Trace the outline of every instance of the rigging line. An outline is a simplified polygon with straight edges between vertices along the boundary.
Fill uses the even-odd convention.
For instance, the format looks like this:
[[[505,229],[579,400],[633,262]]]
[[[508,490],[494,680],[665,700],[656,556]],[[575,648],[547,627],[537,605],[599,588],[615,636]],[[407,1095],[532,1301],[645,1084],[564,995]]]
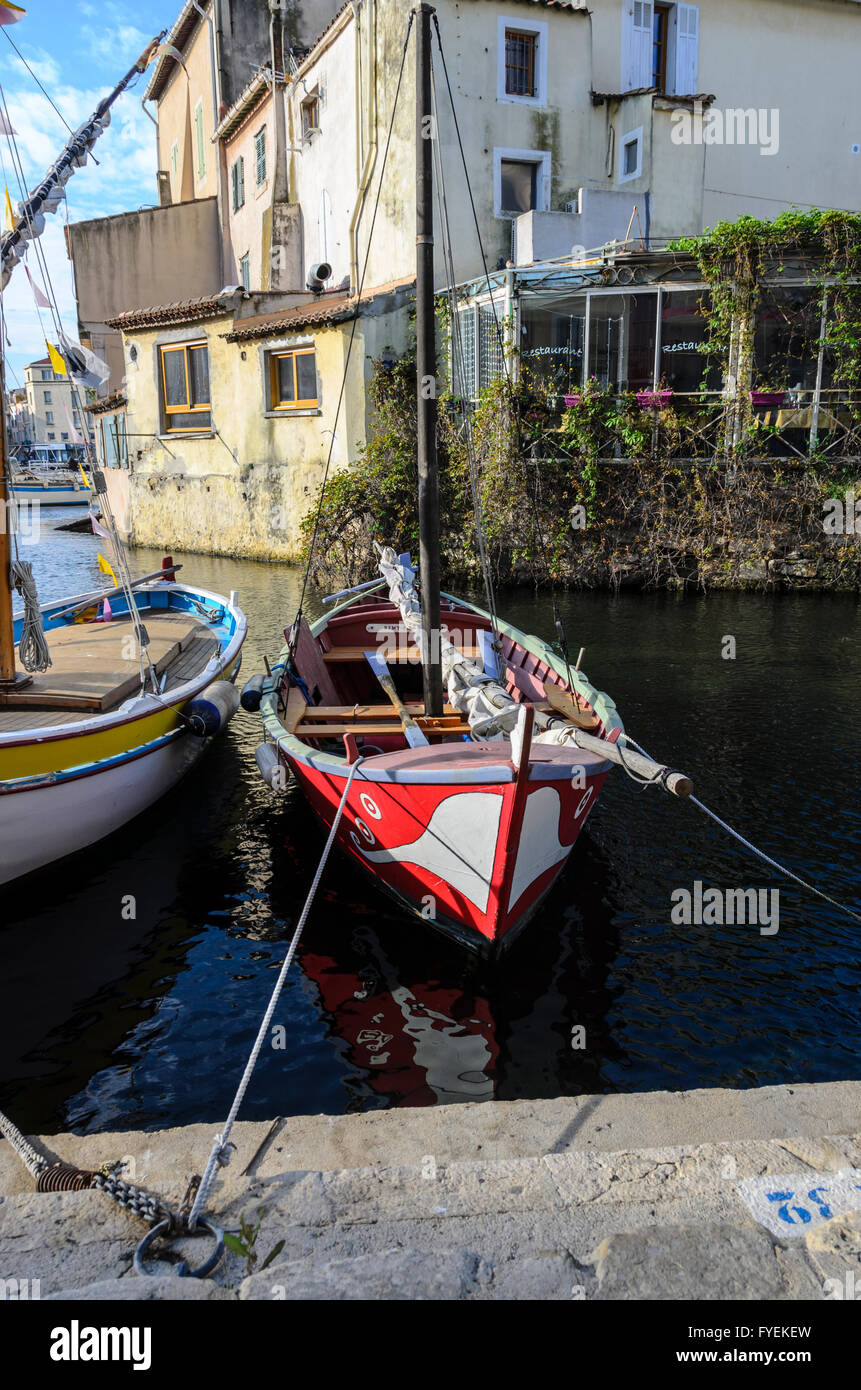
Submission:
[[[805,889],[845,914],[857,922],[861,923],[861,916],[835,899],[826,894],[767,854],[735,830],[695,796],[692,795],[687,799],[750,852],[774,869],[795,882]],[[635,740],[626,733],[622,735],[625,741],[647,757],[651,757]],[[627,775],[632,776],[626,767]],[[640,780],[633,776],[632,780]]]
[[[432,146],[434,175],[437,188],[437,199],[442,215],[443,229],[442,250],[449,287],[448,294],[456,373],[462,383],[465,379],[465,363],[461,329],[456,299],[451,290],[454,280],[454,257],[439,137],[438,104],[435,69],[431,52],[431,89],[435,134]],[[499,643],[498,617],[485,535],[480,488],[471,419],[466,417],[462,434],[465,441],[479,553],[495,644]]]
[[[351,766],[331,828],[310,889],[284,959],[222,1131],[215,1136],[211,1152],[189,1216],[188,1226],[193,1232],[199,1220],[218,1167],[229,1162],[229,1136],[250,1082],[273,1015],[333,845],[346,805],[353,780],[364,760],[361,756]]]
[[[154,691],[158,689],[157,677],[144,638],[144,630],[133,592],[130,569],[119,539],[119,535],[109,498],[106,492],[98,494],[108,526],[121,587],[129,609],[129,616],[137,639],[141,688],[145,687],[147,668]],[[30,243],[35,247],[35,253],[41,268],[55,328],[58,334],[63,334],[62,322],[54,289],[43,247],[33,225],[27,205],[28,198],[22,160],[15,136],[9,135],[10,153],[15,174],[21,189],[21,204],[31,235]],[[68,373],[67,377],[73,408],[76,404],[82,425],[81,432],[85,458],[92,473],[98,465],[84,419],[85,397],[79,383]],[[0,102],[11,132],[11,123],[4,89],[0,83]],[[44,324],[37,304],[35,310],[44,335]]]
[[[27,61],[10,36],[5,26],[3,30],[5,36],[13,49],[54,110],[69,133],[74,134],[73,130]]]
[[[323,479],[321,485],[316,515],[294,627],[295,636],[290,649],[291,655],[298,633],[298,624],[302,616],[306,591],[319,532],[326,484],[334,450],[337,426],[345,391],[348,371],[358,324],[360,302],[369,263],[373,236],[393,130],[395,116],[402,84],[408,45],[414,17],[411,11],[404,40],[398,77],[384,150],[376,196],[369,229],[364,261],[356,292],[356,314],[352,324],[339,391]]]
[[[435,12],[432,17],[446,84],[456,137],[461,159],[469,202],[491,306],[503,369],[510,397],[513,405],[513,382],[506,355],[504,339],[497,311],[479,222],[444,50],[442,42],[438,17]],[[569,650],[563,622],[557,603],[555,584],[551,574],[536,504],[533,497],[532,504],[534,525],[542,551],[546,577],[551,586],[554,622],[560,642],[570,688],[572,682]],[[519,456],[523,456],[519,411],[513,409]],[[528,467],[524,460],[527,479],[527,487],[531,494]]]

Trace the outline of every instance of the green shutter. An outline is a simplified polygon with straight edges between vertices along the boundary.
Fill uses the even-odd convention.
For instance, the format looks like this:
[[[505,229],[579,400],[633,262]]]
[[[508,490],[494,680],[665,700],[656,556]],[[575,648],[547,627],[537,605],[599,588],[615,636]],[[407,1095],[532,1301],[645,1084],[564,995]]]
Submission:
[[[195,112],[195,127],[197,148],[198,170],[198,178],[202,180],[205,176],[206,170],[202,103],[198,103]]]

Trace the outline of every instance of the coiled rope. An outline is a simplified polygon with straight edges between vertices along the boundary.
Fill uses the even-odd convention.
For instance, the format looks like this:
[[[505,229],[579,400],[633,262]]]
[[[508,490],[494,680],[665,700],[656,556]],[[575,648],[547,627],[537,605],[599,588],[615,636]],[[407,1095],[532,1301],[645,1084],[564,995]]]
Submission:
[[[360,757],[351,766],[341,799],[310,889],[276,981],[223,1129],[215,1136],[210,1156],[191,1209],[188,1225],[192,1232],[200,1219],[218,1167],[228,1165],[234,1146],[228,1141],[269,1028],[270,1023],[311,908],[343,814],[353,779],[364,760]]]
[[[11,573],[12,583],[22,596],[24,604],[24,613],[22,634],[18,647],[21,665],[27,672],[43,672],[50,668],[52,663],[47,641],[44,633],[37,589],[30,562],[16,558],[11,560]]]

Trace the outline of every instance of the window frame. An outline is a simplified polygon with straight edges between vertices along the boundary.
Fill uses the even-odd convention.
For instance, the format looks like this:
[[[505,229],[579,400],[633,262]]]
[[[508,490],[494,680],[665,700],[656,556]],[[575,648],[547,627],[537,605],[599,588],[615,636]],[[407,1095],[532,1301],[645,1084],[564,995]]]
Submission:
[[[627,183],[642,177],[642,172],[644,149],[644,127],[641,126],[625,133],[619,141],[619,149],[617,183],[622,184]],[[637,147],[637,162],[635,170],[629,173],[625,173],[625,152],[627,147],[636,141]]]
[[[319,116],[321,103],[319,90],[314,89],[300,104],[301,132],[303,141],[311,139],[312,135],[320,132]],[[307,122],[308,113],[312,110],[316,113],[316,123],[312,125]]]
[[[238,265],[238,270],[240,282],[244,290],[250,291],[250,251],[244,254],[239,260]]]
[[[668,3],[654,3],[652,17],[653,34],[652,55],[652,84],[659,94],[666,95],[668,88],[670,35],[675,6]],[[660,49],[660,59],[657,72],[655,66],[655,47]],[[659,19],[662,32],[660,40],[655,35],[655,26]]]
[[[320,400],[316,364],[316,344],[304,344],[291,347],[270,349],[267,353],[268,371],[269,411],[287,415],[299,411],[319,409]],[[298,372],[295,360],[300,356],[310,356],[314,359],[315,389],[315,398],[289,401],[281,401],[280,395],[278,363],[283,359],[289,357],[293,358],[293,376],[294,392],[298,393]]]
[[[194,405],[189,404],[190,388],[188,349],[204,347],[207,353],[207,374],[209,370],[208,351],[208,339],[198,339],[175,343],[159,344],[157,348],[159,369],[161,403],[164,433],[188,434],[212,432],[212,394],[210,381],[209,400],[206,404]],[[167,399],[165,368],[165,354],[179,351],[183,351],[186,389],[186,403],[176,406],[168,406]],[[195,413],[206,414],[206,423],[197,427],[186,424],[172,427],[170,421],[171,415],[190,415]]]
[[[231,165],[231,204],[233,214],[237,213],[245,204],[244,157],[239,154]]]
[[[267,126],[263,125],[254,135],[255,165],[255,174],[256,188],[261,190],[266,184],[268,175],[267,164]],[[261,176],[261,150],[259,144],[262,136],[262,179]]]
[[[505,15],[497,15],[497,100],[504,103],[540,107],[547,106],[547,89],[548,41],[549,27],[547,22]],[[531,96],[509,93],[506,89],[507,66],[506,61],[506,37],[509,30],[513,33],[534,35],[536,39],[535,83],[536,87],[535,95]]]
[[[195,106],[194,115],[194,122],[197,160],[196,164],[197,182],[203,182],[206,176],[205,141],[203,115],[203,103],[201,97]]]
[[[502,163],[509,161],[536,164],[536,206],[533,211],[548,211],[550,204],[550,187],[552,164],[552,155],[551,151],[517,149],[505,147],[493,147],[493,186],[494,214],[496,218],[512,221],[522,214],[515,211],[502,210]]]

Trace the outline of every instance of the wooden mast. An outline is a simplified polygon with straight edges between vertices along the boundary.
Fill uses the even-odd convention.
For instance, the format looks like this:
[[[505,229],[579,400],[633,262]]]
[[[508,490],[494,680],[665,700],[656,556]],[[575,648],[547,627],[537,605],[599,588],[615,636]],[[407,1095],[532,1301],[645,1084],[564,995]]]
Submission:
[[[416,306],[418,497],[423,648],[423,678],[425,715],[438,718],[444,712],[440,648],[440,546],[438,470],[436,440],[437,423],[434,288],[433,185],[433,142],[435,135],[431,96],[431,17],[435,12],[432,6],[422,2],[413,12],[417,19],[416,46],[416,259],[417,267]]]
[[[0,691],[14,689],[30,683],[32,676],[16,673],[11,572],[12,555],[11,530],[14,523],[13,513],[14,503],[7,484],[7,435],[5,405],[5,368],[0,362]]]

